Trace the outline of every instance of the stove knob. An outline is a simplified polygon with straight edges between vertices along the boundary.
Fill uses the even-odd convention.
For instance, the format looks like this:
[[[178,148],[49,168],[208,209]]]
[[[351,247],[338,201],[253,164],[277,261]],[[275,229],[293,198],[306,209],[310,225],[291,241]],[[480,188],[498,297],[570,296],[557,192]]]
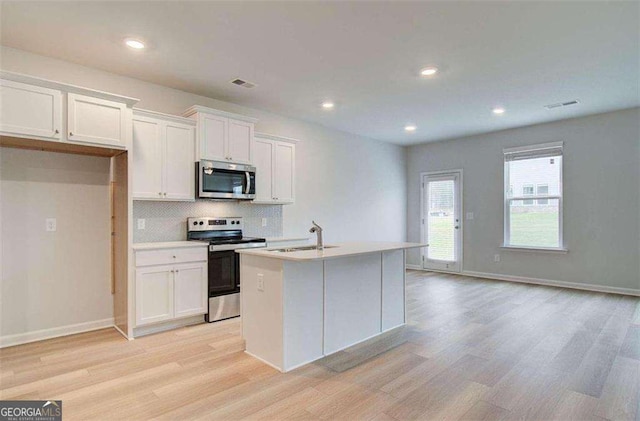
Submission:
[[[198,224],[197,220],[196,222],[195,220],[193,223],[194,226]]]
[[[202,220],[201,222],[200,220],[199,225],[203,225],[204,224]]]

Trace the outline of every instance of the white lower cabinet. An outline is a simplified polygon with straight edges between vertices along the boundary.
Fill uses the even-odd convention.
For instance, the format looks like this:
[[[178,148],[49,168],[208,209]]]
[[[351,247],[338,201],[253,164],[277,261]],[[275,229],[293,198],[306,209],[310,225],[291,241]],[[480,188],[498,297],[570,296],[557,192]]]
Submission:
[[[207,313],[208,286],[207,273],[207,251],[206,246],[192,249],[188,248],[148,250],[136,251],[135,290],[136,327]],[[191,258],[198,261],[178,263]]]
[[[188,316],[206,313],[207,309],[207,263],[196,263],[194,264],[183,264],[175,266],[174,279],[174,317],[179,317]]]

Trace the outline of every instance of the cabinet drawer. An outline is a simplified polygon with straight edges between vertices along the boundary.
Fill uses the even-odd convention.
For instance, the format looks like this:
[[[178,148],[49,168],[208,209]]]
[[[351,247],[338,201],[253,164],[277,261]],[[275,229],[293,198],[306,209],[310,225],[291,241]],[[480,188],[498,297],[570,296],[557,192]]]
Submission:
[[[208,251],[207,247],[197,247],[193,248],[166,249],[150,250],[144,250],[136,251],[135,256],[135,267],[157,265],[164,265],[169,264],[202,261],[206,261],[208,257]]]

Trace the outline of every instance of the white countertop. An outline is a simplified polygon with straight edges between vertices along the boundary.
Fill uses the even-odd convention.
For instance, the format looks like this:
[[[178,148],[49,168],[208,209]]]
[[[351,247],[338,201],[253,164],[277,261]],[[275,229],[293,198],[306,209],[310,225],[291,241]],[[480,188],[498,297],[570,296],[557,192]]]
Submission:
[[[237,253],[271,258],[284,260],[299,261],[321,260],[363,254],[373,253],[393,250],[413,248],[426,247],[427,244],[420,243],[398,242],[349,242],[341,243],[329,244],[325,246],[336,246],[331,248],[326,248],[322,251],[313,250],[289,252],[275,252],[268,249],[244,249],[236,250]]]
[[[177,248],[208,247],[209,244],[207,242],[193,241],[174,241],[172,242],[158,242],[138,243],[134,243],[132,247],[135,250],[151,250],[156,249]]]

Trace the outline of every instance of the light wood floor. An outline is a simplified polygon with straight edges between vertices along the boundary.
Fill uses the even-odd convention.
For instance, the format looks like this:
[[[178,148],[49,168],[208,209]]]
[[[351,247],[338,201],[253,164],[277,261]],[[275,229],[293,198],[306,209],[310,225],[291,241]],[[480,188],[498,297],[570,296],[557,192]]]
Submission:
[[[384,420],[426,419],[504,420],[508,419],[627,420],[639,419],[640,369],[640,302],[637,298],[410,271],[408,277],[409,341],[348,370],[339,373],[317,363],[283,375],[243,353],[239,320],[189,327],[128,342],[111,329],[0,350],[0,399],[62,399],[64,420],[201,419],[361,419]]]

